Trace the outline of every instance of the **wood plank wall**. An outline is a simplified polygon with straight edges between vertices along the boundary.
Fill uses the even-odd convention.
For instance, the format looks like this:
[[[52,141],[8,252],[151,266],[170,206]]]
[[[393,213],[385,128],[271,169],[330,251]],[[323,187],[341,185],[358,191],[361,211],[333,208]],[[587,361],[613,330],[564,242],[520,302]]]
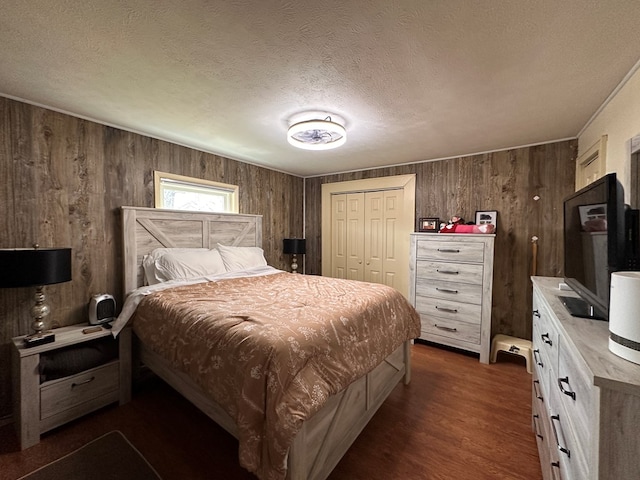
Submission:
[[[502,333],[526,339],[531,339],[531,294],[532,236],[538,236],[537,275],[561,276],[563,266],[563,222],[562,199],[574,191],[574,182],[577,141],[573,140],[473,156],[342,174],[307,178],[305,184],[307,254],[306,259],[306,273],[321,274],[321,184],[326,183],[405,174],[416,174],[416,220],[421,217],[438,217],[444,220],[458,214],[468,221],[474,221],[476,210],[498,210],[495,248],[494,283],[492,317],[492,334]]]
[[[102,125],[0,97],[0,208],[0,248],[30,247],[35,241],[43,247],[72,247],[72,282],[45,287],[52,311],[50,321],[61,326],[86,321],[86,306],[93,293],[112,292],[122,306],[121,233],[118,208],[123,205],[153,207],[153,171],[157,170],[239,185],[239,211],[243,213],[263,215],[264,248],[267,261],[275,267],[287,269],[290,261],[282,255],[282,238],[292,236],[303,237],[303,179]],[[0,418],[11,414],[10,343],[12,337],[29,333],[31,320],[29,314],[33,289],[19,289],[0,289]]]

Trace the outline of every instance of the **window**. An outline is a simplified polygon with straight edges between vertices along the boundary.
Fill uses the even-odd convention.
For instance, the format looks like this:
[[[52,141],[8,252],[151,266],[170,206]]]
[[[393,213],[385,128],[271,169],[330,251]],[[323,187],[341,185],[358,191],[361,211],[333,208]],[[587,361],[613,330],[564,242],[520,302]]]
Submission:
[[[163,172],[154,171],[155,207],[168,209],[230,213],[238,213],[238,186]]]

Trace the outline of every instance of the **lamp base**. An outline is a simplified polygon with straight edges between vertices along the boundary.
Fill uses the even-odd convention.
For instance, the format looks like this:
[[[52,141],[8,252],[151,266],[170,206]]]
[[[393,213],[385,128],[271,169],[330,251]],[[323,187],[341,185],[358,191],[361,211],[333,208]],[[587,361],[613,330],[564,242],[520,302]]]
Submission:
[[[51,343],[55,341],[55,334],[50,331],[45,332],[41,332],[29,335],[24,338],[24,347],[29,348],[45,344]]]

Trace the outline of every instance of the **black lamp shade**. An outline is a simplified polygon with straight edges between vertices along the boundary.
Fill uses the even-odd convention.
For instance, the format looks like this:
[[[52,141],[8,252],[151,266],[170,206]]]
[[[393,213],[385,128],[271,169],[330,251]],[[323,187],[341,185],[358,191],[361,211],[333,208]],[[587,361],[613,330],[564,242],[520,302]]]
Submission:
[[[306,252],[306,239],[291,238],[293,239],[283,239],[283,254],[297,254],[304,255]]]
[[[71,280],[71,248],[47,249],[28,249],[0,249],[0,288],[11,288],[37,286],[66,282]]]

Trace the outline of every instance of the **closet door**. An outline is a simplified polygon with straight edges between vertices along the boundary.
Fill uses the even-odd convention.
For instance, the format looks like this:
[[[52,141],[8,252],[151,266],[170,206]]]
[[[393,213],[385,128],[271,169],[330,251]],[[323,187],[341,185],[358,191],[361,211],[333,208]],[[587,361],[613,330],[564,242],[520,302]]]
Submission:
[[[355,280],[364,280],[364,236],[365,202],[364,193],[351,193],[347,194],[331,195],[332,223],[332,244],[331,267],[331,276],[337,278],[343,278]]]
[[[365,210],[364,257],[365,261],[364,272],[365,281],[385,284],[401,290],[403,285],[402,279],[406,272],[402,258],[401,251],[405,235],[400,228],[402,218],[403,190],[397,189],[365,193]]]
[[[336,278],[346,278],[347,254],[346,240],[347,240],[347,194],[331,195],[331,217],[332,221],[331,230],[331,246],[332,244],[330,263],[330,276]]]
[[[384,283],[384,272],[383,274],[385,236],[384,232],[385,216],[385,192],[379,191],[377,192],[367,192],[365,195],[365,212],[364,255],[365,260],[364,271],[364,280],[377,283]]]
[[[347,279],[365,281],[364,272],[364,236],[365,214],[365,197],[364,193],[349,193],[347,196],[347,239],[346,243],[347,257]]]
[[[360,280],[390,285],[408,297],[409,264],[409,234],[413,232],[415,220],[415,174],[322,184],[322,275],[340,278]]]
[[[384,192],[384,217],[383,230],[382,234],[384,239],[382,260],[383,270],[383,280],[380,282],[397,289],[402,292],[407,291],[408,285],[408,266],[406,260],[410,246],[406,240],[406,234],[402,228],[403,219],[408,215],[403,211],[404,191],[396,188],[396,190],[388,190]]]
[[[406,266],[402,260],[405,236],[400,227],[402,219],[403,190],[392,190],[338,194],[332,196],[332,277],[343,278],[386,284],[402,291],[406,286]]]

